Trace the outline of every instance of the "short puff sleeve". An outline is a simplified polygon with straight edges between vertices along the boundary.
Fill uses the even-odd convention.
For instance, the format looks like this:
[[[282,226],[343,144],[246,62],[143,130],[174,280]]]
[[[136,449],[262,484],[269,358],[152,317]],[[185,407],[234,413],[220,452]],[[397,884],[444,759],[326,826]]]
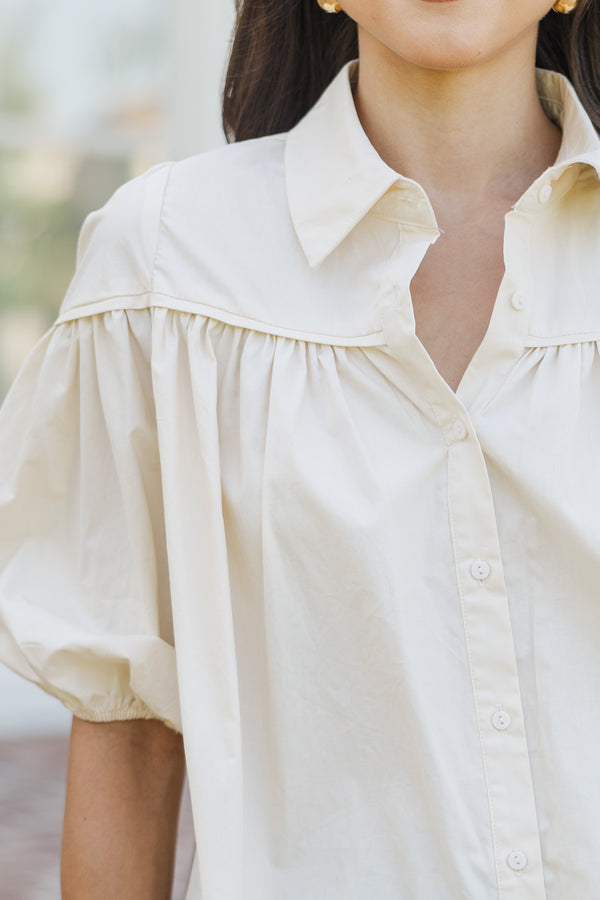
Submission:
[[[56,324],[30,354],[0,410],[0,659],[64,703],[78,717],[94,721],[157,717],[174,729],[181,730],[169,586],[159,454],[151,372],[152,313],[148,304],[135,304],[150,288],[153,250],[158,234],[158,219],[168,168],[159,167],[120,189],[103,210],[90,216],[82,229],[76,273]]]

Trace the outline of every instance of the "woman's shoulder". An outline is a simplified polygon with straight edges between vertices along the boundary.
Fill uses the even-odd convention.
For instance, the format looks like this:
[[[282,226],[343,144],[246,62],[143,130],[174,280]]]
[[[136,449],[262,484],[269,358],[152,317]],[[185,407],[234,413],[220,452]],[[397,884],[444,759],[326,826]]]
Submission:
[[[179,180],[188,187],[196,186],[206,189],[215,185],[215,179],[220,182],[222,187],[229,183],[238,189],[251,173],[252,177],[271,176],[278,171],[282,171],[284,152],[288,134],[281,133],[223,145],[223,146],[188,157],[178,162],[171,163],[171,183],[177,185]]]
[[[91,213],[83,224],[78,242],[76,271],[60,310],[60,320],[88,314],[98,308],[113,308],[127,300],[132,307],[148,306],[150,295],[187,296],[204,272],[211,282],[220,269],[231,267],[233,255],[242,263],[243,249],[253,243],[251,256],[255,254],[257,237],[288,217],[284,169],[285,134],[281,134],[232,144],[178,161],[161,163],[122,185],[101,209]]]

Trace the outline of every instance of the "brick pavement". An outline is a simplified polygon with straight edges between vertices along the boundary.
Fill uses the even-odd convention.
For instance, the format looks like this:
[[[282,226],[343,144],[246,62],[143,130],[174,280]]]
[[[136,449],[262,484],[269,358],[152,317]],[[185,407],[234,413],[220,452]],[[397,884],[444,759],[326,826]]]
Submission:
[[[63,738],[41,738],[36,739],[0,741],[0,900],[60,900],[59,873],[60,837],[64,804],[64,787],[67,757],[67,740]],[[173,900],[183,900],[193,849],[193,835],[188,795],[186,790],[181,813]]]

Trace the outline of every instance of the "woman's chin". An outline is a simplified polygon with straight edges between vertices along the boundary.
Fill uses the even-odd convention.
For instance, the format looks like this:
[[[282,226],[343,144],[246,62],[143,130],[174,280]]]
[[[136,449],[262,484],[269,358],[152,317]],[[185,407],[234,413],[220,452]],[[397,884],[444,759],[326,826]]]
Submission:
[[[488,56],[478,43],[467,43],[460,41],[440,41],[439,44],[431,43],[409,47],[404,47],[401,54],[395,54],[397,62],[400,57],[405,65],[424,70],[445,72],[467,70],[482,64]]]

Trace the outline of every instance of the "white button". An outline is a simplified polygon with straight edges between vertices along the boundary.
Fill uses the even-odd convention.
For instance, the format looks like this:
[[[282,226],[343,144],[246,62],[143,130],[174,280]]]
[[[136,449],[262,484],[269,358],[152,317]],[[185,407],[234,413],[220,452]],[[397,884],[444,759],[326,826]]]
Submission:
[[[514,310],[519,311],[523,309],[525,305],[525,297],[520,292],[516,292],[512,294],[510,302]]]
[[[504,730],[509,727],[511,722],[511,718],[509,714],[505,711],[501,709],[497,709],[493,714],[491,718],[492,724],[497,730]]]
[[[546,183],[539,189],[538,194],[538,201],[542,204],[546,204],[550,199],[552,195],[553,191],[551,184]]]
[[[517,850],[513,850],[508,856],[507,861],[510,868],[514,870],[521,870],[525,867],[527,862],[527,858],[525,854],[521,851]]]
[[[467,435],[467,429],[463,422],[459,420],[456,420],[453,425],[453,434],[457,440],[463,440]]]
[[[472,565],[470,570],[472,575],[476,580],[483,581],[488,578],[490,571],[490,566],[486,561],[482,560],[476,560]]]

